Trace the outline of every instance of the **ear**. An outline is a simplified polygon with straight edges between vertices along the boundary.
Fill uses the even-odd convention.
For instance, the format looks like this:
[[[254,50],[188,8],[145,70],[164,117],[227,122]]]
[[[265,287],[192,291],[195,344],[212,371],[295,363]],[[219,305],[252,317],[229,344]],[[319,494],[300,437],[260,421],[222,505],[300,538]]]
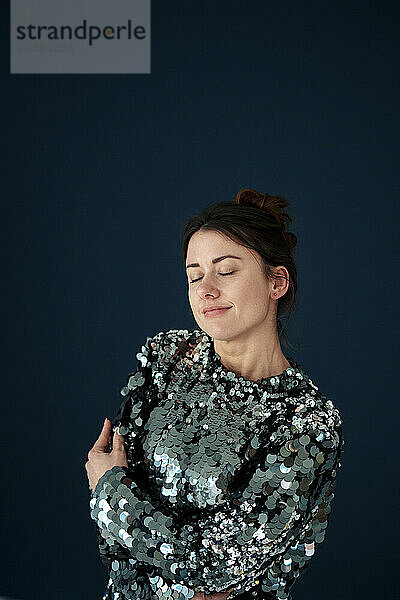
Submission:
[[[285,294],[289,287],[290,278],[288,270],[282,265],[273,268],[274,274],[275,276],[272,281],[272,288],[271,293],[273,299],[278,299]]]

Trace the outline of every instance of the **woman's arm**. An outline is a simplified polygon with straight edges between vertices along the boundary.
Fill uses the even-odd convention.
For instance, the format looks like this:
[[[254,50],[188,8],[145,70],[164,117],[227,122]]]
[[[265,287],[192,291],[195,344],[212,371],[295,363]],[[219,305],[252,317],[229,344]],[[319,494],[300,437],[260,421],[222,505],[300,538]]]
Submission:
[[[251,474],[247,485],[241,494],[225,498],[224,504],[206,516],[196,519],[190,517],[178,524],[155,505],[144,498],[139,487],[131,477],[127,467],[113,467],[99,479],[90,501],[91,515],[102,531],[102,535],[119,543],[136,559],[152,568],[157,573],[152,584],[160,588],[167,583],[176,591],[185,585],[199,591],[214,593],[236,585],[251,587],[278,557],[290,559],[290,546],[296,547],[299,539],[303,539],[309,556],[314,553],[314,543],[323,539],[340,451],[339,433],[325,424],[322,414],[320,423],[309,426],[312,415],[308,414],[297,420],[296,431],[287,430],[282,442],[268,453],[260,466]],[[191,597],[186,593],[182,597]]]
[[[252,588],[260,583],[258,578],[265,573],[268,577],[267,587],[263,586],[263,591],[276,590],[281,583],[279,573],[286,572],[285,578],[296,577],[314,552],[314,543],[323,540],[340,452],[339,433],[331,424],[327,412],[319,415],[318,422],[314,422],[315,410],[297,419],[296,425],[285,434],[259,465],[255,472],[249,472],[241,494],[227,495],[222,506],[210,509],[209,514],[200,519],[190,518],[177,523],[155,505],[148,491],[137,478],[134,470],[140,458],[135,453],[129,458],[132,469],[125,467],[114,467],[103,474],[91,494],[91,514],[107,549],[121,548],[126,556],[145,568],[154,591],[170,589],[175,598],[191,598],[194,592],[220,592],[237,585],[239,590]],[[159,376],[163,366],[158,359],[158,350],[166,335],[162,332],[153,338],[148,338],[137,357],[141,363],[137,372],[130,376],[122,392],[125,397],[113,424],[129,425],[126,429],[131,437],[139,435],[159,389],[153,382],[152,364],[156,364],[154,378]],[[127,448],[136,447],[132,438]]]

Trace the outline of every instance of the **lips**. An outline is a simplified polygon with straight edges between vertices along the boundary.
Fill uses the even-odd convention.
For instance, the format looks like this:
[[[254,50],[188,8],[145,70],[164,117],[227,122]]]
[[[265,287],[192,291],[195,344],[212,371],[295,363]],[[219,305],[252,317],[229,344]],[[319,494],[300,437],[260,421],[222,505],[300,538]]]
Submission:
[[[217,306],[213,307],[206,307],[203,312],[203,314],[216,313],[220,313],[232,307],[229,306]]]

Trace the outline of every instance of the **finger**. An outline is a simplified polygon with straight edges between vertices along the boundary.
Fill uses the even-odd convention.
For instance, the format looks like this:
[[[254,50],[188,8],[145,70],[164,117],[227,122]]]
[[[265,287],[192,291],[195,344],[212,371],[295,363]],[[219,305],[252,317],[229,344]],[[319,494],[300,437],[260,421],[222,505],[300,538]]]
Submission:
[[[113,450],[123,451],[125,450],[124,445],[124,440],[123,436],[119,433],[119,426],[115,429],[113,437]]]
[[[100,434],[93,446],[93,449],[99,451],[104,451],[105,446],[107,445],[110,433],[111,424],[109,420],[107,419],[106,419]]]
[[[205,599],[208,600],[225,600],[230,597],[229,596],[230,592],[234,590],[235,589],[234,587],[226,591],[205,595]]]

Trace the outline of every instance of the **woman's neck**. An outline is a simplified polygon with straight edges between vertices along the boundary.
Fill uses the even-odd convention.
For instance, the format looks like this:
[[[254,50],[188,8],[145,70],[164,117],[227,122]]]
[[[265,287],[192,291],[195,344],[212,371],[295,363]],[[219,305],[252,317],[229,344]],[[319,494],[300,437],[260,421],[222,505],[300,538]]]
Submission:
[[[279,340],[276,336],[269,345],[265,336],[259,344],[255,338],[250,339],[214,340],[214,348],[221,358],[222,364],[228,369],[248,380],[257,380],[262,378],[266,378],[278,375],[290,366],[289,362],[282,351]]]

